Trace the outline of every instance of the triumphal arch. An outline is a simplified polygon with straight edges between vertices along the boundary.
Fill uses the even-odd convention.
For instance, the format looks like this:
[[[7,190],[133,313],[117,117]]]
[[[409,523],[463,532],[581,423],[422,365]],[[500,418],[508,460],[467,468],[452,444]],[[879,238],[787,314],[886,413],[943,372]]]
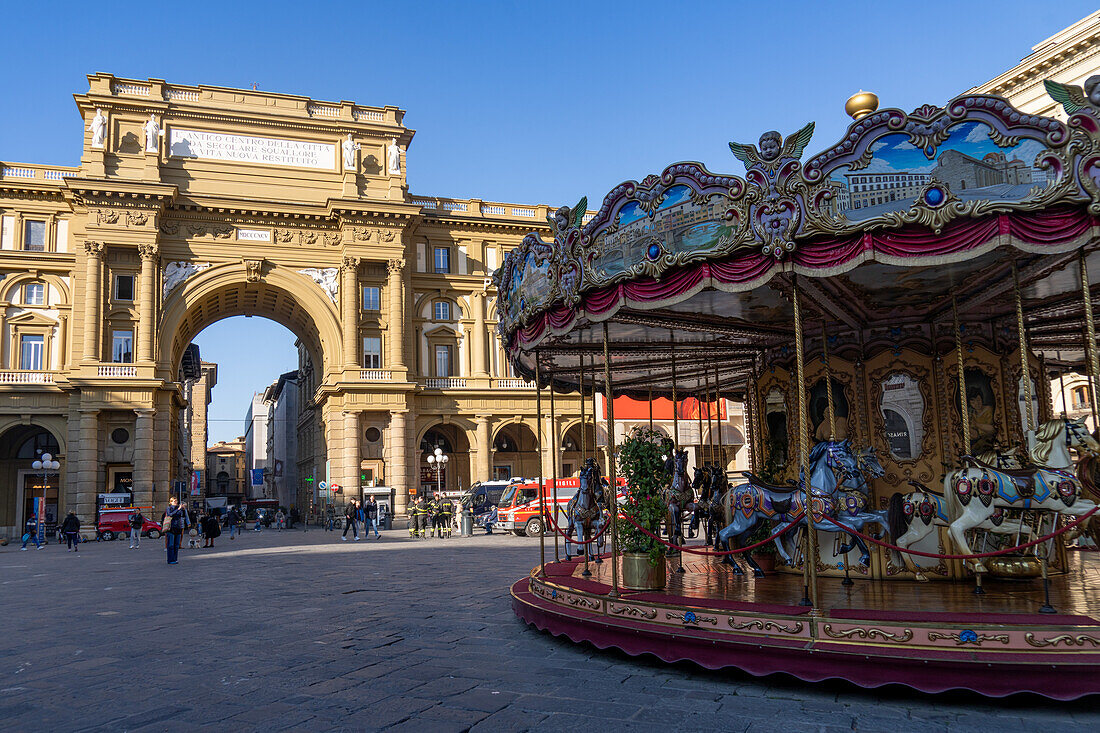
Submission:
[[[441,443],[453,455],[444,480],[452,490],[497,474],[534,475],[555,459],[566,473],[578,440],[557,451],[536,448],[535,389],[512,375],[495,339],[495,291],[488,276],[531,229],[547,229],[547,206],[414,196],[408,190],[406,153],[415,133],[403,124],[404,110],[261,91],[170,84],[160,80],[126,80],[96,73],[75,100],[84,145],[79,167],[3,163],[0,176],[0,342],[0,529],[21,525],[29,497],[48,494],[54,512],[73,509],[89,520],[97,497],[127,474],[137,504],[162,506],[176,482],[187,482],[193,469],[186,446],[184,357],[193,338],[207,325],[240,314],[274,319],[296,334],[300,350],[299,480],[324,478],[356,490],[369,461],[380,483],[393,487],[398,512],[424,477],[424,442]],[[556,422],[542,427],[562,437],[576,427],[580,404],[561,399]],[[60,477],[35,478],[29,463],[43,449],[62,456]]]

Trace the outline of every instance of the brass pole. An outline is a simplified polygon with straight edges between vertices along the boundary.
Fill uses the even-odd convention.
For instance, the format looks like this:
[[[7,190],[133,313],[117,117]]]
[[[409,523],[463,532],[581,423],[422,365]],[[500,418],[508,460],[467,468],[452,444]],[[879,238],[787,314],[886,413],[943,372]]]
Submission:
[[[616,598],[619,594],[619,578],[616,558],[618,551],[617,528],[617,489],[612,382],[608,337],[608,328],[606,320],[603,325],[603,335],[605,398],[607,406],[607,423],[608,427],[607,450],[607,457],[609,481],[608,500],[610,505],[612,590],[609,595]]]
[[[804,559],[804,575],[807,592],[807,598],[802,602],[806,605],[810,605],[812,614],[818,614],[817,561],[818,557],[815,519],[813,510],[808,462],[809,446],[806,401],[803,332],[796,274],[793,279],[792,297],[794,316],[796,359],[796,368],[799,426],[800,469],[804,476],[805,513],[806,523],[806,555]]]
[[[963,454],[969,456],[971,452],[971,447],[969,417],[966,395],[966,389],[964,368],[964,360],[962,348],[961,331],[958,315],[956,299],[953,297],[952,304],[953,324],[958,367],[959,401],[963,443]]]
[[[822,320],[821,326],[822,330],[824,367],[827,399],[827,414],[829,425],[829,441],[837,441],[836,430],[836,421],[834,399],[829,356],[828,343],[828,339],[825,320]]]
[[[747,445],[750,470],[756,473],[757,469],[756,430],[754,424],[756,413],[754,401],[756,386],[755,373],[752,373],[747,381],[745,397],[743,404],[743,414],[745,418],[745,422]]]
[[[648,391],[648,415],[649,429],[653,431],[653,407],[652,384],[651,373]]]
[[[593,436],[592,449],[592,457],[598,463],[599,452],[598,449],[598,437],[597,433],[598,427],[597,390],[596,386],[597,382],[597,375],[594,356],[590,357],[592,396]]]
[[[703,377],[704,397],[699,402],[700,415],[705,408],[706,412],[706,421],[708,433],[706,444],[708,450],[711,464],[715,463],[714,436],[710,411],[710,402],[711,394],[709,378],[709,371],[704,368]],[[700,432],[700,442],[702,445],[702,435]]]
[[[697,421],[698,433],[699,463],[701,467],[705,462],[705,458],[704,445],[702,437],[703,423],[703,401],[702,397],[697,397]]]
[[[580,404],[581,451],[582,469],[587,459],[587,426],[585,410],[585,381],[584,358],[582,353],[579,358],[579,382]]]
[[[543,428],[542,423],[543,419],[541,397],[542,388],[541,379],[541,361],[537,350],[535,356],[536,413],[537,424],[536,431],[539,461],[539,498],[540,518],[542,522],[546,522],[546,517],[544,497],[544,481],[543,470],[545,445],[543,439]],[[540,572],[545,578],[545,526],[539,535],[540,545]]]
[[[670,329],[670,348],[671,366],[672,388],[672,403],[674,436],[673,434],[674,451],[679,448],[678,424],[677,393],[677,381],[674,334]]]
[[[717,428],[718,463],[724,477],[725,477],[726,465],[722,433],[723,429],[722,423],[721,394],[719,386],[719,371],[716,363],[714,368],[715,384],[715,408],[716,410],[715,421]]]
[[[558,462],[562,444],[558,432],[558,426],[556,420],[555,403],[553,379],[553,372],[549,371],[548,377],[550,392],[550,414],[551,446],[550,457],[552,461],[552,474],[553,486],[552,491],[553,503],[552,522],[554,526],[553,534],[554,538],[554,552],[556,561],[560,561],[559,546],[559,534],[556,530],[558,526],[559,507],[557,494],[558,476]]]
[[[1012,270],[1014,285],[1018,336],[1021,364],[1021,375],[1024,387],[1025,405],[1027,432],[1026,440],[1029,453],[1031,452],[1034,442],[1034,433],[1037,427],[1033,410],[1029,358],[1021,291],[1017,265],[1013,260]]]
[[[1100,371],[1097,354],[1095,325],[1091,300],[1091,293],[1085,253],[1082,249],[1079,258],[1086,323],[1088,374],[1090,404],[1094,425],[1094,430],[1098,426],[1097,422],[1098,412],[1095,381]]]
[[[1064,379],[1064,375],[1065,371],[1064,366],[1060,364],[1059,371],[1059,382],[1060,392],[1062,399],[1062,403],[1061,418],[1066,419],[1068,414],[1068,410]],[[1056,357],[1060,363],[1061,359],[1060,351],[1056,351]]]

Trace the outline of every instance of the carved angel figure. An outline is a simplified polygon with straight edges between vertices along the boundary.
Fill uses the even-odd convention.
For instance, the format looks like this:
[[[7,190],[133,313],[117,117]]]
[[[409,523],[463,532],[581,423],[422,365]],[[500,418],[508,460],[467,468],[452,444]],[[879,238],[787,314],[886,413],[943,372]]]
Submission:
[[[575,227],[580,227],[587,209],[587,197],[583,197],[576,206],[571,208],[567,206],[560,207],[551,215],[546,217],[556,240],[563,233],[569,229]]]
[[[815,123],[810,122],[800,130],[784,139],[777,131],[766,131],[759,139],[759,151],[755,145],[730,142],[729,146],[734,155],[743,162],[747,170],[758,166],[777,167],[778,160],[788,158],[799,159],[813,134]]]
[[[1044,80],[1044,85],[1050,97],[1061,104],[1068,115],[1072,115],[1084,109],[1091,107],[1093,112],[1100,112],[1100,75],[1094,75],[1086,79],[1083,89],[1074,85],[1063,84],[1052,80]]]

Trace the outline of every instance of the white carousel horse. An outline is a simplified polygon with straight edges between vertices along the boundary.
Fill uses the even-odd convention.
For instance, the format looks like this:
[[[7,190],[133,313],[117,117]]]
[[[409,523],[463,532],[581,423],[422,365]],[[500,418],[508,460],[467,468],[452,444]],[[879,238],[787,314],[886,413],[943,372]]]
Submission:
[[[1100,453],[1100,445],[1088,432],[1082,419],[1055,418],[1042,424],[1036,434],[1032,456],[1036,465],[1018,470],[998,469],[967,456],[962,459],[969,465],[945,476],[944,491],[948,514],[956,517],[950,524],[949,533],[956,546],[965,554],[973,554],[964,533],[990,520],[1000,508],[1045,510],[1077,516],[1085,514],[1096,506],[1094,502],[1080,498],[1082,488],[1073,471],[1073,458],[1068,450],[1079,446],[1092,453]],[[984,565],[979,561],[974,564],[974,572],[986,572]]]
[[[898,492],[891,497],[888,512],[888,526],[895,545],[907,549],[933,532],[935,528],[949,526],[956,517],[949,516],[945,497],[919,482],[910,480],[909,484],[917,490],[904,494]],[[998,508],[991,516],[977,526],[977,528],[1003,534],[1021,534],[1031,536],[1031,527],[1019,521],[1005,521],[1004,508]],[[1015,447],[1004,451],[988,451],[979,455],[977,459],[983,463],[1007,470],[1017,470],[1022,467],[1016,455],[1019,449]],[[907,569],[914,573],[916,580],[926,583],[928,579],[908,554],[898,553]],[[945,487],[952,479],[958,471],[951,471],[945,479]]]

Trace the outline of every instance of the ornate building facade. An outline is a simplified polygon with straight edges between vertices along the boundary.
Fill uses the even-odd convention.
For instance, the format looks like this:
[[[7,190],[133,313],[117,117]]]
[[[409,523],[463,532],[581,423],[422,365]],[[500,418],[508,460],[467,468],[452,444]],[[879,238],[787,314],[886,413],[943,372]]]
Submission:
[[[580,466],[580,405],[576,397],[557,395],[556,424],[544,423],[546,451],[538,451],[535,389],[512,376],[493,333],[496,321],[490,274],[528,231],[546,231],[547,206],[421,197],[408,194],[406,152],[414,135],[399,108],[323,102],[289,94],[118,78],[99,73],[88,77],[89,89],[75,97],[85,139],[79,167],[5,163],[0,170],[0,439],[13,443],[0,459],[10,475],[0,489],[0,532],[22,523],[28,498],[45,489],[59,509],[92,517],[97,494],[110,490],[117,475],[129,474],[137,504],[163,506],[171,490],[190,481],[196,453],[185,410],[189,396],[181,366],[188,346],[202,328],[228,316],[251,315],[274,319],[294,332],[299,350],[297,468],[299,507],[307,510],[322,479],[356,491],[368,473],[372,484],[393,487],[395,511],[402,512],[411,493],[436,480],[427,470],[425,448],[440,446],[452,456],[443,481],[452,490],[495,476],[551,474],[555,459],[561,476]],[[24,455],[47,449],[62,456],[61,476],[32,478]]]

